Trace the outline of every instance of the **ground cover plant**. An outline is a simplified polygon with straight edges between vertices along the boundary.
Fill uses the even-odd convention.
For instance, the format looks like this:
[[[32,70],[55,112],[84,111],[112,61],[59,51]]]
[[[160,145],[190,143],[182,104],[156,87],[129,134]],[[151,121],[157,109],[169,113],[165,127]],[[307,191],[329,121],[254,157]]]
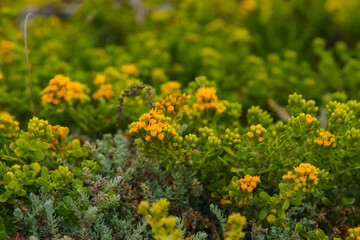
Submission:
[[[0,239],[193,239],[360,239],[360,96],[360,39],[359,22],[360,2],[353,0],[288,1],[284,0],[167,0],[122,1],[104,0],[70,1],[24,1],[0,2]],[[27,48],[24,47],[24,28],[27,36]]]

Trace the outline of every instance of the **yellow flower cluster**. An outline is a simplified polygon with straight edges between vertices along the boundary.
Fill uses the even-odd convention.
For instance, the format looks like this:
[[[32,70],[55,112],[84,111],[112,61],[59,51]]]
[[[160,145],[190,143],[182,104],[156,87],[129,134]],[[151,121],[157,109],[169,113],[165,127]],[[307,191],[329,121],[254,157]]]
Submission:
[[[96,85],[100,85],[104,84],[106,79],[104,75],[100,74],[98,74],[94,80],[93,83]]]
[[[182,235],[180,231],[176,226],[176,216],[166,216],[169,209],[170,202],[167,199],[161,198],[158,202],[154,204],[149,208],[149,201],[142,201],[138,206],[138,213],[145,216],[151,228],[154,235],[154,239],[161,240],[178,240],[182,239]]]
[[[211,88],[201,87],[203,88],[199,88],[196,94],[196,98],[197,102],[193,104],[194,109],[198,109],[202,111],[204,111],[210,109],[215,109],[217,113],[221,113],[225,111],[226,109],[225,105],[224,105],[220,102],[219,102],[216,94],[216,90],[215,88]]]
[[[93,94],[93,99],[97,100],[102,97],[109,100],[114,94],[113,90],[111,89],[113,88],[111,84],[105,84],[106,79],[104,75],[98,74],[93,82],[93,83],[99,87],[98,91]]]
[[[12,139],[17,137],[20,129],[19,126],[19,122],[15,121],[14,117],[9,114],[10,113],[4,112],[0,112],[0,134],[2,134],[6,137],[4,138]]]
[[[52,131],[53,135],[52,139],[51,137],[50,148],[51,148],[59,150],[62,151],[65,143],[65,140],[69,132],[69,128],[67,127],[63,127],[59,125],[51,126],[53,125],[48,125],[48,128]]]
[[[131,123],[129,132],[131,133],[135,133],[140,134],[141,137],[145,137],[145,141],[149,141],[152,139],[150,138],[155,138],[161,141],[163,141],[165,137],[165,133],[168,132],[172,134],[172,135],[176,135],[176,131],[175,130],[171,125],[166,122],[163,115],[157,111],[153,110],[152,110],[148,113],[146,113],[140,116],[139,120],[140,121]]]
[[[348,238],[347,236],[346,240],[360,240],[360,225],[359,227],[353,228],[349,228],[348,231]]]
[[[42,91],[42,98],[43,102],[56,105],[62,103],[68,103],[73,99],[81,99],[86,97],[86,95],[84,91],[85,87],[81,83],[77,82],[72,82],[69,78],[62,75],[56,75],[54,78],[49,81],[49,85]]]
[[[317,121],[317,119],[309,114],[300,113],[299,115],[300,119],[304,119],[306,123],[307,126],[309,126],[313,123],[316,123]]]
[[[110,99],[114,94],[113,90],[112,89],[112,85],[110,84],[102,84],[104,85],[100,85],[100,89],[96,92],[93,94],[93,98],[96,100],[102,97],[107,98],[105,99]]]
[[[130,75],[137,76],[139,75],[139,71],[136,66],[135,64],[130,64],[128,65],[124,65],[121,67],[121,71],[126,75]]]
[[[243,228],[246,222],[246,217],[243,216],[239,213],[232,213],[229,217],[227,221],[227,225],[225,227],[227,231],[225,233],[225,240],[238,240],[245,237],[245,233],[243,232]]]
[[[261,124],[257,124],[259,125],[252,125],[250,128],[251,131],[247,132],[247,136],[251,139],[256,137],[258,142],[263,142],[264,138],[263,139],[264,134],[268,131],[264,128],[263,128]]]
[[[161,91],[163,95],[178,94],[180,93],[181,84],[179,82],[173,81],[169,81],[161,85]]]
[[[250,193],[256,188],[257,184],[261,182],[260,178],[261,177],[257,176],[246,175],[245,177],[238,180],[240,186],[243,191],[248,191],[246,192]]]
[[[170,113],[175,113],[182,109],[186,103],[189,97],[185,95],[177,94],[175,95],[171,95],[167,96],[164,100],[160,100],[155,103],[156,110],[159,112],[164,114],[167,115]]]
[[[335,137],[336,136],[327,131],[323,131],[319,133],[319,138],[314,139],[314,143],[320,146],[322,146],[326,148],[335,148],[336,146]]]
[[[318,184],[319,180],[318,175],[320,171],[319,169],[308,163],[301,163],[298,167],[294,167],[295,174],[292,173],[294,172],[289,171],[285,176],[284,174],[282,178],[291,188],[292,186],[293,190],[298,191],[304,193],[313,193],[314,191],[315,186]]]
[[[8,63],[12,62],[13,55],[12,50],[14,47],[14,43],[4,40],[2,40],[0,46],[1,46],[0,51],[0,56],[3,61],[4,59],[4,62]]]

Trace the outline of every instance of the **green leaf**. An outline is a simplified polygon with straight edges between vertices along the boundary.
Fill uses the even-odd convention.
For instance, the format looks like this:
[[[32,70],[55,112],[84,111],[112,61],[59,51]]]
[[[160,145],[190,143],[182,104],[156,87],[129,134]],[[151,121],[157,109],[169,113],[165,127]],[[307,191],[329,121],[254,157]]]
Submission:
[[[17,145],[21,148],[26,150],[30,150],[31,148],[30,144],[26,141],[23,139],[18,139],[16,142]]]
[[[33,153],[32,151],[31,158],[32,162],[40,161],[44,159],[44,153],[39,149],[35,151]]]
[[[289,188],[286,184],[282,183],[281,183],[277,186],[279,186],[280,192],[285,193],[289,192],[290,189]]]
[[[50,178],[49,174],[48,173],[48,169],[46,167],[42,167],[41,172],[41,177],[42,177],[47,180]]]
[[[6,202],[8,198],[10,198],[12,194],[10,191],[5,191],[0,197],[0,201],[2,202]]]
[[[166,167],[167,172],[168,171],[172,170],[175,165],[175,161],[171,161]]]
[[[271,201],[270,200],[270,195],[267,193],[263,191],[262,190],[259,195],[261,199],[265,202]]]
[[[333,207],[333,203],[326,197],[322,197],[321,200],[324,205],[328,207]]]
[[[355,200],[355,198],[349,198],[343,197],[342,196],[341,201],[344,206],[352,206],[350,205],[354,204]]]
[[[51,186],[49,181],[48,181],[43,177],[38,177],[40,178],[36,179],[36,182],[43,187],[45,187],[43,188],[47,191],[49,191]]]
[[[285,210],[287,210],[289,208],[290,204],[290,202],[288,200],[287,198],[282,206],[282,209]]]
[[[82,189],[83,187],[83,181],[80,180],[80,179],[76,179],[72,182],[72,186],[73,190]]]
[[[285,213],[284,209],[280,208],[278,210],[278,216],[280,219],[284,219],[285,217]]]
[[[267,207],[263,208],[260,212],[259,216],[260,220],[264,220],[267,216],[270,211],[271,210]]]
[[[26,191],[24,189],[20,189],[16,191],[16,195],[19,196],[25,196],[26,195]]]

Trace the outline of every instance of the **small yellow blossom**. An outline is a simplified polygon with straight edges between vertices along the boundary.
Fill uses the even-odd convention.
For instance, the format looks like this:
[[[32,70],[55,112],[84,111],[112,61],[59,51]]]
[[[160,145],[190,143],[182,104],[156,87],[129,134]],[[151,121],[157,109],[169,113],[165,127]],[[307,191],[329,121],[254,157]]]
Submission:
[[[219,102],[216,94],[216,90],[215,88],[211,88],[201,87],[203,88],[199,88],[196,94],[196,98],[197,102],[193,104],[193,108],[202,111],[210,110],[212,109],[216,110],[216,112],[220,114],[226,110],[226,107],[220,102]]]
[[[335,137],[336,136],[327,131],[323,131],[319,133],[319,137],[315,139],[314,138],[314,143],[319,146],[323,146],[325,148],[335,148],[336,146]]]
[[[169,116],[173,116],[175,115],[179,112],[181,111],[185,111],[184,107],[185,107],[188,101],[189,97],[185,95],[177,94],[173,95],[168,95],[163,101],[162,99],[156,102],[155,105],[156,110],[160,111],[160,113],[165,115],[166,116],[171,115]]]
[[[16,121],[15,118],[8,113],[6,112],[0,112],[0,135],[2,134],[8,139],[13,139],[17,137],[20,129],[19,124],[20,123]]]
[[[161,86],[161,91],[163,95],[178,94],[180,94],[181,83],[174,81],[170,81],[165,83]]]
[[[176,133],[175,129],[169,124],[166,122],[163,115],[159,114],[159,112],[154,110],[152,110],[148,113],[144,113],[146,114],[141,115],[138,122],[134,122],[130,125],[130,129],[129,132],[136,135],[140,137],[144,137],[145,141],[149,141],[153,138],[159,139],[157,140],[163,141],[166,135],[165,133],[167,132],[172,135],[175,135]]]
[[[310,193],[314,192],[314,188],[318,183],[319,182],[318,175],[320,171],[319,169],[308,163],[301,163],[298,167],[294,167],[295,174],[294,175],[291,171],[284,175],[283,175],[282,179],[290,186],[292,186],[293,190],[305,193]]]
[[[49,81],[49,85],[41,92],[42,96],[42,99],[44,103],[52,104],[56,105],[62,103],[69,103],[73,99],[85,99],[87,96],[84,91],[86,86],[78,82],[72,82],[69,78],[62,75],[57,75]]]
[[[277,220],[276,219],[275,215],[271,214],[267,216],[267,220],[269,223],[273,223]]]
[[[242,190],[245,190],[250,193],[252,192],[255,187],[256,189],[257,184],[261,182],[260,178],[261,177],[257,176],[246,175],[245,177],[238,180],[239,184],[240,185]]]
[[[8,63],[12,62],[13,57],[13,53],[12,51],[15,45],[14,44],[14,43],[4,40],[3,39],[0,43],[0,59],[4,60],[4,62]]]
[[[348,231],[348,235],[346,239],[347,240],[359,240],[360,238],[360,226],[353,228],[349,228]]]
[[[53,136],[50,141],[50,148],[55,149],[53,150],[61,151],[64,149],[65,145],[65,140],[69,133],[69,128],[67,127],[63,127],[59,125],[51,126],[53,125],[48,125],[48,127],[51,131],[53,135]]]
[[[114,94],[113,90],[112,89],[112,85],[110,84],[102,84],[101,86],[100,84],[100,89],[96,92],[93,95],[93,99],[97,100],[98,99],[102,97],[109,100]]]
[[[257,124],[259,125],[254,125],[250,126],[250,131],[247,132],[247,136],[251,139],[255,137],[256,137],[257,141],[260,143],[264,141],[264,134],[268,131],[264,128],[263,128],[261,124]]]
[[[100,74],[98,74],[93,82],[95,85],[101,85],[105,83],[105,76]]]
[[[139,75],[139,71],[136,66],[135,64],[130,64],[128,65],[123,65],[121,68],[122,72],[126,75],[130,75],[137,76]]]

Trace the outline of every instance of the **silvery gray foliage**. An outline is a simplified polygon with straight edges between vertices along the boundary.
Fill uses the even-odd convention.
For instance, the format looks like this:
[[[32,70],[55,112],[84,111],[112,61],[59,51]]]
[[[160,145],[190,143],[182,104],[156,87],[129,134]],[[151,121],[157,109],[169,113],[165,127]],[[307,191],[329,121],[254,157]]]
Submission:
[[[129,235],[127,239],[132,240],[136,240],[149,239],[145,237],[144,238],[143,233],[146,232],[146,226],[148,225],[147,222],[146,218],[143,218],[142,222],[138,224],[136,228],[133,231],[131,235]]]
[[[128,142],[122,135],[121,131],[117,131],[119,132],[113,136],[110,134],[105,134],[101,140],[97,140],[92,143],[88,142],[84,145],[90,149],[90,158],[95,161],[99,163],[100,167],[99,175],[100,174],[108,179],[115,177],[117,172],[116,172],[118,168],[123,169],[125,168],[125,162],[126,158],[130,156]]]
[[[219,222],[222,230],[222,233],[225,233],[225,227],[227,219],[227,218],[217,206],[213,204],[211,204],[210,207],[210,211],[215,215]]]
[[[25,229],[30,233],[32,238],[46,238],[55,237],[61,225],[64,221],[64,219],[56,214],[56,210],[58,206],[54,206],[54,202],[48,194],[43,190],[41,190],[39,196],[32,193],[29,194],[30,204],[28,211],[24,212],[19,208],[15,208],[13,215],[16,223],[19,228]]]

